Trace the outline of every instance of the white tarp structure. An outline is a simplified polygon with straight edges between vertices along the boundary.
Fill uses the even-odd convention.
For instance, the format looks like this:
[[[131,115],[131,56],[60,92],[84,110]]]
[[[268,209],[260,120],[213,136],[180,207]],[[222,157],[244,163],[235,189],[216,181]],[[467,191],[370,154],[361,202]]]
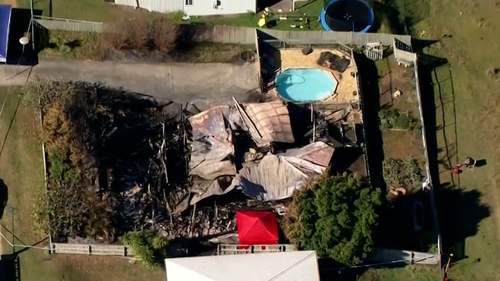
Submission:
[[[295,251],[291,252],[287,252],[215,256],[165,259],[165,263],[166,267],[167,281],[260,281],[319,281],[319,273],[316,253],[313,251]]]

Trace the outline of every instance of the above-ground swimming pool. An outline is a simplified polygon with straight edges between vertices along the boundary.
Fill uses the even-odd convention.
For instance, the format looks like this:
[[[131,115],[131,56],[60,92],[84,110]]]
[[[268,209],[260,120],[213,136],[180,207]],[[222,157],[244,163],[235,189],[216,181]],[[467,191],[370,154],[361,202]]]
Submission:
[[[279,97],[287,101],[296,102],[303,102],[320,101],[325,99],[334,94],[337,86],[337,81],[331,73],[317,68],[288,68],[277,76],[275,82],[277,92]]]

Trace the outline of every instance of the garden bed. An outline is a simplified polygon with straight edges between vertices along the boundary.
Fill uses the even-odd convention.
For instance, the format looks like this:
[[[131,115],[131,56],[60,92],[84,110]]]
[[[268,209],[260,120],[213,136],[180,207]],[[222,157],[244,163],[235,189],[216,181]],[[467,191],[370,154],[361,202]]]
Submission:
[[[398,66],[393,56],[377,62],[379,73],[380,102],[381,108],[379,112],[380,129],[382,137],[384,158],[383,163],[383,175],[386,188],[386,199],[389,204],[384,215],[379,239],[379,243],[385,247],[435,253],[436,247],[435,225],[428,194],[421,188],[426,178],[425,168],[426,162],[422,137],[416,89],[416,81],[414,77],[414,71],[412,67]]]

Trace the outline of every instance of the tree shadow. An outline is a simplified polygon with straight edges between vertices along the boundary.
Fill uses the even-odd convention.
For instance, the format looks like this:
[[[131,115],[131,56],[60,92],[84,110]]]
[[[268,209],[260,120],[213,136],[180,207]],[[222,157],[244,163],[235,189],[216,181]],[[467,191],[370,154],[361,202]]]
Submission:
[[[10,254],[2,254],[0,258],[0,281],[21,281],[21,266],[19,256],[22,253],[30,249],[30,247],[26,247]],[[35,243],[30,246],[36,246],[46,241],[49,238],[45,238]]]
[[[36,43],[38,39],[38,35],[36,25],[34,35],[31,33],[31,41],[23,48],[19,41],[20,37],[27,36],[25,33],[32,31],[30,23],[31,19],[31,9],[13,8],[12,10],[8,45],[7,64],[34,65],[38,64],[38,58],[36,50],[33,50],[32,45],[33,40]],[[42,10],[34,10],[34,15],[42,15]]]
[[[407,30],[403,16],[398,9],[390,5],[386,4],[376,1],[374,1],[373,6],[373,10],[375,15],[375,19],[371,29],[373,33],[374,32],[380,31],[389,32],[396,34],[406,34]]]
[[[386,198],[388,203],[380,210],[379,217],[379,226],[375,236],[375,242],[378,247],[393,249],[401,249],[422,252],[436,253],[436,249],[437,235],[435,217],[432,208],[432,199],[429,192],[423,191],[419,191],[410,194],[398,196],[388,194]]]
[[[0,219],[4,218],[3,217],[4,211],[8,201],[8,189],[3,179],[0,179]]]
[[[437,207],[440,218],[439,222],[443,241],[442,245],[445,252],[454,254],[454,261],[466,258],[465,247],[465,239],[472,236],[476,235],[478,231],[478,224],[484,219],[491,215],[490,207],[481,202],[481,197],[484,196],[479,190],[465,190],[455,186],[448,182],[443,184],[435,189],[435,194]]]
[[[382,163],[384,158],[382,134],[379,127],[378,114],[380,107],[380,92],[378,84],[378,72],[374,61],[371,60],[362,54],[355,52],[354,56],[358,69],[359,75],[360,93],[362,111],[363,125],[365,133],[366,152],[366,156],[368,164],[368,171],[370,176],[370,180],[374,186],[381,187],[386,187],[383,180]]]
[[[21,281],[20,259],[19,258],[17,253],[6,255],[1,255],[0,264],[0,280],[5,281]]]

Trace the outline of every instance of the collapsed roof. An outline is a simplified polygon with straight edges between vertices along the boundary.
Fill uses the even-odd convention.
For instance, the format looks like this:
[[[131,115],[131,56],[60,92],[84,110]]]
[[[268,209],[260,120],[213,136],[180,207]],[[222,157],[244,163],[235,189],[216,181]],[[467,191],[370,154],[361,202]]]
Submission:
[[[241,190],[249,197],[265,201],[279,200],[289,198],[295,190],[301,188],[310,177],[324,172],[328,166],[333,153],[334,149],[323,142],[317,142],[298,149],[291,149],[283,153],[256,156],[258,148],[275,142],[282,143],[295,143],[288,110],[285,104],[278,100],[272,102],[241,105],[236,101],[236,108],[225,106],[214,107],[190,117],[188,120],[191,125],[193,138],[191,145],[190,175],[199,177],[203,183],[193,190],[194,195],[190,202],[191,206],[210,196],[226,194],[235,188]],[[234,131],[247,129],[255,143],[256,147],[250,149],[253,159],[259,161],[245,161],[241,170],[237,172],[234,160],[235,154]]]

